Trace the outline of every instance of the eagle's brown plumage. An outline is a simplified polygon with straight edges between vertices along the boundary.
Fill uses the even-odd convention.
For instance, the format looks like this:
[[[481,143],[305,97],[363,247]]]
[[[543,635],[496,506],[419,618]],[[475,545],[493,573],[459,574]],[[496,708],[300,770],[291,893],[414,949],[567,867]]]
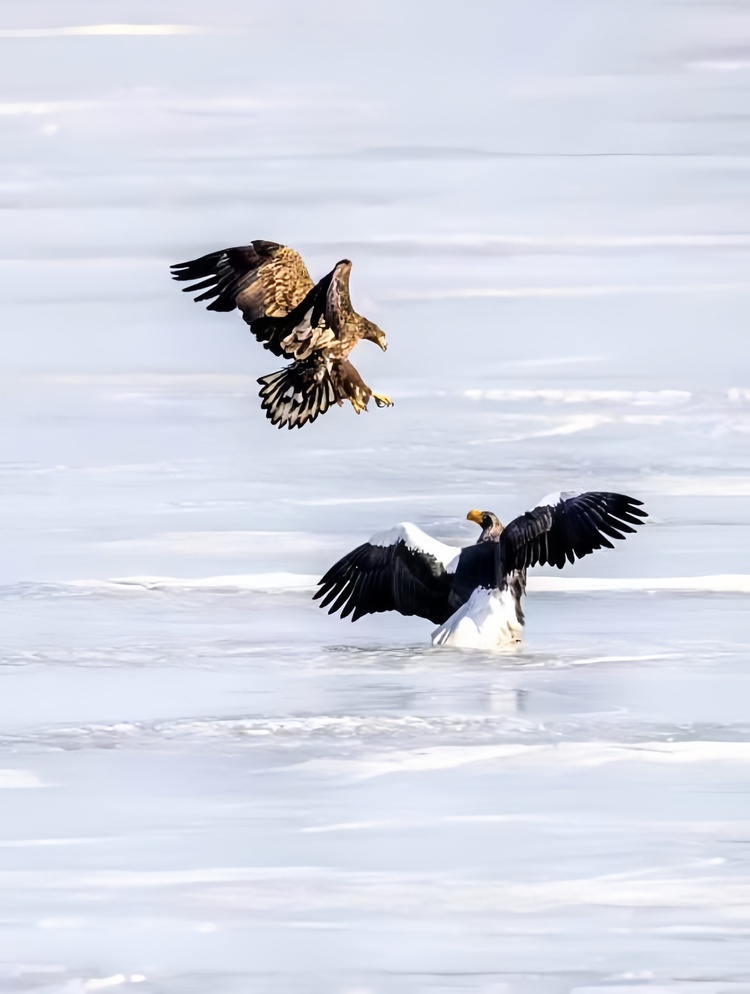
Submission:
[[[332,404],[349,400],[357,413],[366,410],[371,396],[378,406],[392,406],[391,398],[372,392],[347,358],[360,339],[371,340],[386,350],[386,335],[372,322],[353,311],[349,292],[350,260],[342,260],[315,285],[301,257],[295,250],[272,242],[256,240],[247,246],[225,249],[171,267],[174,280],[192,282],[183,292],[199,292],[195,302],[210,300],[207,310],[228,311],[238,308],[258,341],[274,355],[292,360],[291,364],[276,372],[260,378],[262,406],[271,422],[279,427],[301,427],[327,411]]]

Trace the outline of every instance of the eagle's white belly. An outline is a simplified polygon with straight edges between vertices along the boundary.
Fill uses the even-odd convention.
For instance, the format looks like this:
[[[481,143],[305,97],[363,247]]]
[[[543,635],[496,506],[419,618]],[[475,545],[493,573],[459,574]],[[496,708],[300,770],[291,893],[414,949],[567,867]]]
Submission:
[[[492,649],[507,644],[521,641],[523,628],[517,617],[515,599],[510,589],[501,590],[476,589],[469,600],[432,634],[432,644],[466,648]]]

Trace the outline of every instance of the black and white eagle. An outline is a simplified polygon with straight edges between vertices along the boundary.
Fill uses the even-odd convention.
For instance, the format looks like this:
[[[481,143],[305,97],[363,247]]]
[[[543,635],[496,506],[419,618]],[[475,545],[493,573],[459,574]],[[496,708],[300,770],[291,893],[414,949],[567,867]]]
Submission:
[[[505,643],[521,641],[524,622],[521,599],[525,592],[526,568],[537,565],[563,566],[602,548],[614,548],[611,539],[622,539],[647,517],[640,500],[612,492],[563,492],[546,496],[536,507],[503,526],[493,512],[473,510],[465,516],[483,529],[476,543],[461,549],[435,539],[410,522],[374,536],[339,560],[322,578],[314,598],[322,600],[319,605],[354,621],[366,614],[390,611],[423,617],[440,626],[432,633],[432,644],[489,649]]]
[[[352,263],[346,259],[339,261],[330,273],[314,283],[301,256],[294,249],[271,241],[255,240],[248,245],[220,250],[171,267],[173,279],[192,283],[182,291],[196,294],[195,302],[210,301],[207,310],[228,312],[238,308],[257,340],[276,356],[292,361],[284,368],[260,378],[262,407],[274,426],[298,429],[328,411],[331,406],[348,400],[357,414],[365,410],[371,397],[379,407],[392,406],[392,400],[367,386],[348,357],[360,340],[368,340],[387,350],[386,334],[375,324],[352,309],[349,286]]]

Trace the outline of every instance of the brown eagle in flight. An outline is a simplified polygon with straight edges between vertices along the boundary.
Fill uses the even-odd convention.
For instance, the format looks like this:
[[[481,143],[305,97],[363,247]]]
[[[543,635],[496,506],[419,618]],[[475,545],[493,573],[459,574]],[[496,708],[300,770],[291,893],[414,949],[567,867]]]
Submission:
[[[361,338],[374,342],[384,351],[388,348],[385,334],[377,325],[352,310],[349,283],[352,262],[340,260],[333,269],[315,285],[300,255],[294,249],[269,241],[255,240],[249,245],[212,252],[198,259],[171,266],[173,280],[194,282],[182,292],[198,292],[195,302],[210,300],[207,310],[231,311],[238,307],[256,339],[275,355],[293,361],[285,368],[260,378],[262,406],[271,422],[279,427],[298,428],[324,414],[333,405],[348,399],[358,414],[366,408],[371,396],[379,407],[392,406],[391,398],[371,391],[348,358]]]

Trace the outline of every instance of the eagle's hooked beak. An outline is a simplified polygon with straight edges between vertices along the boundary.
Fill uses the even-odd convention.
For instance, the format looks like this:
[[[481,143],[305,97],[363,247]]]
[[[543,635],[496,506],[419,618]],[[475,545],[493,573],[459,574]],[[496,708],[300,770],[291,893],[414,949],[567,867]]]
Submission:
[[[466,514],[466,519],[471,521],[481,526],[483,519],[483,513],[478,510],[471,510]]]
[[[378,343],[382,351],[387,351],[388,345],[387,341],[384,336],[382,339],[380,339]]]

